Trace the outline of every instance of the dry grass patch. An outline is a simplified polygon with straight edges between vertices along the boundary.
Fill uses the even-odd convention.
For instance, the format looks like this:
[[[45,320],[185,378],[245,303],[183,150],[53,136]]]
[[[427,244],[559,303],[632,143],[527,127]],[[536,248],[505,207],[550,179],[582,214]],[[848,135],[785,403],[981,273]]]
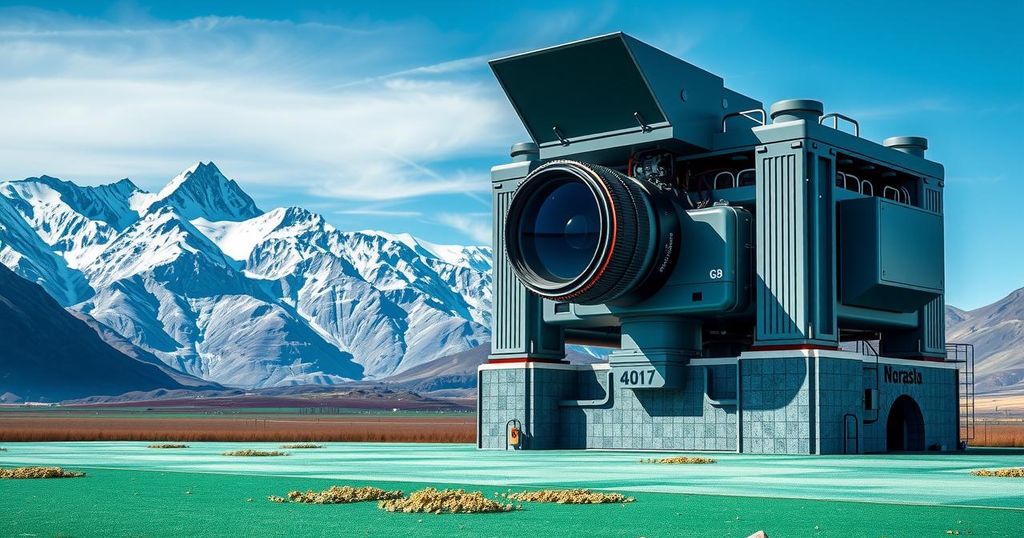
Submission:
[[[189,446],[185,444],[173,443],[162,443],[160,444],[151,444],[146,448],[155,449],[178,449],[189,448]]]
[[[426,488],[412,493],[410,497],[379,501],[378,507],[383,510],[391,512],[414,513],[479,513],[508,512],[522,508],[511,504],[502,503],[486,498],[481,491],[467,492],[461,489],[448,489],[438,490],[434,488]]]
[[[971,474],[975,476],[996,477],[1024,478],[1024,467],[1020,467],[1018,468],[992,469],[983,469],[972,471]]]
[[[188,418],[166,417],[157,412],[122,417],[83,411],[73,411],[71,416],[39,411],[33,412],[8,411],[0,414],[0,442],[33,441],[95,441],[192,442],[210,441],[219,442],[260,442],[291,443],[302,438],[306,442],[377,442],[476,443],[476,418],[470,415],[404,416],[357,415],[353,416],[315,416],[287,413],[257,419],[256,415],[244,413],[234,416],[215,413],[208,416],[196,416]]]
[[[59,467],[19,467],[21,468],[0,469],[0,479],[30,479],[53,478],[72,478],[85,476],[84,472],[68,471]]]
[[[340,504],[371,501],[391,500],[402,498],[403,494],[401,490],[387,491],[380,488],[368,486],[359,487],[345,486],[332,486],[326,490],[318,492],[311,490],[305,492],[295,491],[289,492],[286,498],[278,496],[271,496],[267,498],[273,502],[283,503],[287,502],[317,504]]]
[[[222,453],[225,456],[256,457],[284,456],[288,456],[288,453],[277,451],[256,450],[250,449],[244,449],[240,450],[236,450]]]
[[[617,503],[627,503],[634,502],[635,498],[625,496],[619,493],[610,493],[594,492],[588,489],[571,489],[569,490],[550,490],[528,491],[504,494],[503,496],[508,499],[521,502],[532,502],[566,504],[594,504]]]
[[[703,457],[669,457],[667,458],[658,458],[642,459],[640,463],[672,464],[713,464],[717,462],[716,459]]]
[[[286,449],[316,449],[323,448],[324,445],[311,443],[295,443],[293,444],[289,444],[281,445],[280,449],[281,448]]]

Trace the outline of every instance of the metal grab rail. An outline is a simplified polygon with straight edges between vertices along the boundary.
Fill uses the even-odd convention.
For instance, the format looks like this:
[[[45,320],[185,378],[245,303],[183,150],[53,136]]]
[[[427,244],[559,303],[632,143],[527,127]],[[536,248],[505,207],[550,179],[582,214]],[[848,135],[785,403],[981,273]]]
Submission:
[[[727,121],[732,118],[737,117],[744,117],[758,123],[762,126],[766,125],[768,116],[766,111],[762,108],[757,109],[753,109],[727,114],[722,118],[722,133],[727,132]],[[753,117],[753,114],[760,114],[760,119]]]
[[[905,204],[910,205],[910,194],[909,190],[905,187],[901,185],[900,190],[903,194],[904,198],[904,202]]]
[[[715,407],[733,407],[738,405],[738,397],[734,395],[732,398],[714,398],[710,393],[709,388],[711,385],[710,378],[711,376],[710,367],[705,366],[703,369],[704,373],[703,377],[704,381],[704,396],[706,401],[711,405]]]
[[[837,186],[840,186],[844,189],[863,194],[862,189],[862,181],[854,175],[841,172],[836,172]],[[850,183],[851,179],[854,183],[856,188],[850,188]],[[842,185],[838,185],[840,180],[842,181]]]
[[[607,382],[605,387],[606,391],[604,397],[599,399],[577,400],[559,400],[558,404],[560,407],[581,408],[603,407],[609,404],[613,400],[614,382],[614,373],[610,368],[607,372]]]
[[[873,184],[868,180],[862,180],[860,183],[860,187],[859,192],[863,195],[870,196],[874,196],[874,191]],[[865,192],[869,190],[871,192]]]
[[[847,413],[843,416],[844,430],[844,454],[849,454],[851,453],[849,449],[850,441],[854,442],[854,453],[859,453],[859,427],[860,425],[857,416],[851,413]],[[850,425],[854,426],[852,436],[850,430]]]
[[[726,175],[730,179],[730,183],[726,188],[736,188],[736,177],[732,172],[728,171],[723,171],[716,174],[713,180],[712,185],[715,190],[719,189],[719,177]]]
[[[756,185],[756,170],[753,168],[748,168],[739,171],[736,175],[736,183],[738,187],[751,186]],[[749,179],[749,181],[745,181],[744,176]]]
[[[899,190],[894,187],[886,185],[883,190],[882,197],[893,200],[901,203],[901,194]],[[892,197],[889,196],[889,192],[895,193]]]
[[[855,136],[860,137],[860,129],[859,122],[848,116],[838,113],[833,112],[822,116],[819,119],[819,124],[824,125],[825,121],[830,118],[833,119],[833,128],[839,131],[839,120],[841,119],[848,122],[854,126],[854,132]]]

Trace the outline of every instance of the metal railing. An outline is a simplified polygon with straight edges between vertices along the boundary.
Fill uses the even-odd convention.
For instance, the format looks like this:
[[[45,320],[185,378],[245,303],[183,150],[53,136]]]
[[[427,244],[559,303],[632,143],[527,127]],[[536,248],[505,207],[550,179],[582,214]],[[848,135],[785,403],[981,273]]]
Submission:
[[[959,411],[960,440],[965,441],[975,439],[976,429],[975,400],[975,356],[973,344],[951,343],[946,343],[945,348],[948,361],[961,363],[962,367],[958,368],[959,376]]]

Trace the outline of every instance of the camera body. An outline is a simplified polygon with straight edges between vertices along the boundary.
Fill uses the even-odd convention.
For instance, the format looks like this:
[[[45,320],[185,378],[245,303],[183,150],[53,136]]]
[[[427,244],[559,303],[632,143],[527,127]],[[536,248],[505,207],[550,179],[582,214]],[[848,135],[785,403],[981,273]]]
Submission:
[[[567,344],[610,346],[606,399],[626,389],[641,401],[660,391],[676,395],[692,390],[696,372],[708,400],[739,411],[741,359],[785,351],[803,362],[804,375],[811,376],[807,353],[838,352],[845,342],[878,342],[887,358],[945,360],[942,197],[943,166],[923,158],[928,141],[917,137],[893,137],[880,144],[861,138],[857,121],[837,113],[825,114],[821,102],[803,99],[779,101],[767,112],[760,102],[729,89],[719,77],[624,34],[616,33],[491,61],[490,66],[533,141],[512,146],[512,162],[492,167],[495,257],[490,365],[526,364],[526,371],[545,363],[562,372]],[[487,365],[481,369],[481,440],[494,405],[485,392]],[[567,421],[565,407],[617,404],[598,400],[557,400],[552,413]],[[567,442],[538,440],[527,420],[524,430],[535,445],[564,446]],[[713,380],[734,387],[722,398],[711,397]],[[594,383],[577,376],[568,386]],[[853,133],[840,129],[840,120],[850,122]],[[537,400],[523,408],[537,413]]]

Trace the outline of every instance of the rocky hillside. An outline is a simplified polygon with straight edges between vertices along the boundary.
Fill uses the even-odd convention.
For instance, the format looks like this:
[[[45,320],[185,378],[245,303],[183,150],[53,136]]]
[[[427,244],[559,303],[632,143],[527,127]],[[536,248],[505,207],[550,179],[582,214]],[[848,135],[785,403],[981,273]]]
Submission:
[[[951,306],[946,307],[947,341],[973,344],[975,349],[976,367],[975,371],[976,389],[979,394],[1010,393],[1024,393],[1024,287],[994,303],[971,311],[964,311]]]
[[[126,345],[120,350],[112,346],[96,331],[104,329],[93,320],[80,319],[67,311],[39,286],[22,278],[0,265],[0,333],[4,337],[3,351],[0,355],[0,393],[4,402],[32,401],[52,401],[96,395],[117,395],[132,391],[150,391],[158,389],[219,389],[219,386],[174,371],[155,358]]]

